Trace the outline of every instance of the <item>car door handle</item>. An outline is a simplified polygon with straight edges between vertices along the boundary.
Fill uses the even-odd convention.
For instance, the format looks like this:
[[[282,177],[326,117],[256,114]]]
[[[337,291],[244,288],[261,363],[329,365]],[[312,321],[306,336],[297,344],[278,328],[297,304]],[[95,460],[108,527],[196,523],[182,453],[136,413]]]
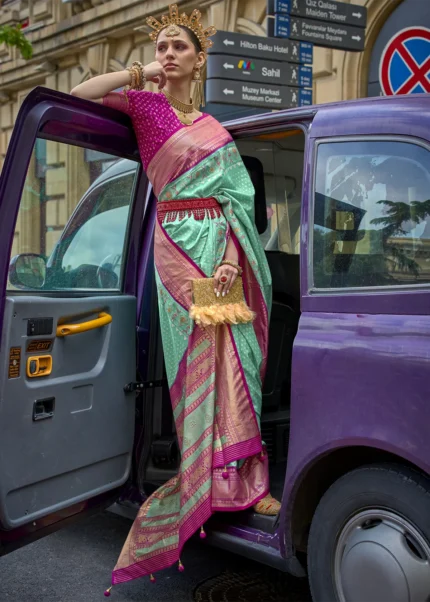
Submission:
[[[112,322],[112,316],[105,312],[101,312],[98,314],[98,318],[88,321],[76,324],[65,324],[57,326],[56,333],[56,337],[63,337],[81,333],[91,330],[95,329],[100,328]]]

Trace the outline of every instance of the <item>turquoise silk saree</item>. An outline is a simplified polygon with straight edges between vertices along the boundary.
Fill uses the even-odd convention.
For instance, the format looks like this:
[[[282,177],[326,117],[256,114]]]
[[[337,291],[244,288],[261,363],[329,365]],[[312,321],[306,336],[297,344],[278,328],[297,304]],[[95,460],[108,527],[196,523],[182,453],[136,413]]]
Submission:
[[[269,492],[268,467],[260,435],[261,390],[267,356],[268,322],[271,299],[271,279],[265,256],[254,223],[254,189],[236,146],[228,132],[213,117],[204,114],[190,126],[183,126],[163,95],[144,91],[131,91],[126,94],[110,93],[103,99],[106,105],[125,111],[131,116],[138,140],[142,160],[158,201],[154,253],[160,320],[166,368],[181,457],[180,469],[177,475],[161,487],[143,504],[129,534],[113,574],[113,584],[149,574],[178,562],[182,548],[187,539],[205,524],[213,512],[242,510],[252,506]],[[253,323],[201,328],[190,319],[189,310],[192,300],[192,279],[210,277],[222,260],[230,237],[238,249],[247,304],[258,315]]]

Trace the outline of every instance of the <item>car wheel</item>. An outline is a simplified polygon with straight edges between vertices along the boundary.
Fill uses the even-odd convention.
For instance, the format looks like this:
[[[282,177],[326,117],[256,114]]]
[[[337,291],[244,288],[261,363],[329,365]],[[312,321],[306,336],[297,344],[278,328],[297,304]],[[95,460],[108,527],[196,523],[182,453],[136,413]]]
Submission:
[[[312,521],[308,544],[308,570],[313,602],[430,602],[430,480],[409,468],[389,465],[375,465],[360,468],[345,475],[333,484],[321,499]]]

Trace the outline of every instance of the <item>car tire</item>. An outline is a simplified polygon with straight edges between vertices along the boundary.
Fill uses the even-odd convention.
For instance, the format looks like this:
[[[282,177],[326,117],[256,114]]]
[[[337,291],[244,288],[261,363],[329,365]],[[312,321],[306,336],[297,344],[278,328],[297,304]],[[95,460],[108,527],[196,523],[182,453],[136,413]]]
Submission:
[[[308,571],[313,602],[430,602],[430,479],[407,467],[391,465],[373,465],[360,468],[344,475],[331,486],[321,499],[312,521],[308,544]]]

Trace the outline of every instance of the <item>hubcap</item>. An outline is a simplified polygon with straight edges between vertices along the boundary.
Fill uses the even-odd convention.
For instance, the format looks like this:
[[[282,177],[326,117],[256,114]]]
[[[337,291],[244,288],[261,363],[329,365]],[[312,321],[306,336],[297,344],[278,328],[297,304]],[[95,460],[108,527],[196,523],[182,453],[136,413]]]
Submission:
[[[349,520],[342,530],[338,539],[334,559],[334,579],[339,602],[423,602],[430,601],[430,545],[414,526],[407,520],[393,512],[382,510],[367,510],[359,513]]]

